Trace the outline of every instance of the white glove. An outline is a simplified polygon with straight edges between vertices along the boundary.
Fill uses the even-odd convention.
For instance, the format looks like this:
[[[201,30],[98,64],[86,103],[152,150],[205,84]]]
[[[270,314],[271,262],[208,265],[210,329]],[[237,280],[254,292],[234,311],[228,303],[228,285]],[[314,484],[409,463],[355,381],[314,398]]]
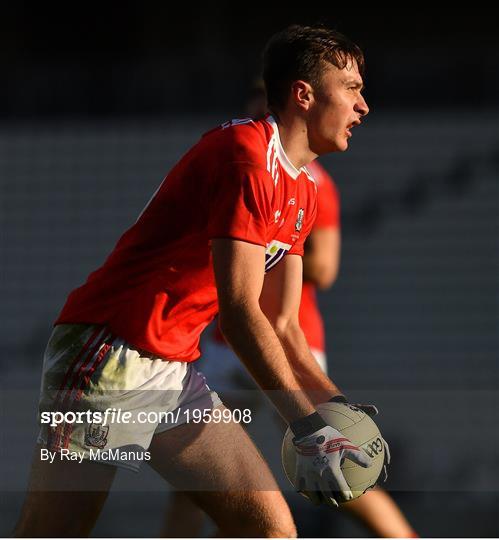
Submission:
[[[326,503],[337,507],[340,502],[345,502],[353,498],[350,488],[344,477],[340,467],[343,459],[347,458],[363,467],[371,466],[372,461],[365,451],[356,446],[333,427],[327,425],[310,434],[293,440],[297,454],[295,479],[298,487],[298,491],[302,492],[310,498],[314,504]]]
[[[361,410],[366,414],[371,417],[376,416],[379,412],[377,407],[372,404],[364,404],[356,403],[350,404],[347,400],[344,395],[339,395],[330,399],[329,402],[333,402],[342,403],[348,406],[354,407]],[[384,462],[382,472],[376,483],[386,482],[388,477],[388,466],[390,465],[391,459],[390,451],[388,443],[381,436],[381,440],[383,444],[385,453],[384,456]]]
[[[377,483],[386,482],[388,477],[388,466],[390,465],[391,459],[390,451],[389,446],[385,439],[381,436],[381,440],[383,444],[385,453],[384,456],[384,462],[383,466],[382,473],[378,479]],[[358,408],[371,417],[372,417],[378,414],[378,410],[376,406],[372,404],[358,404],[356,403],[351,406]]]

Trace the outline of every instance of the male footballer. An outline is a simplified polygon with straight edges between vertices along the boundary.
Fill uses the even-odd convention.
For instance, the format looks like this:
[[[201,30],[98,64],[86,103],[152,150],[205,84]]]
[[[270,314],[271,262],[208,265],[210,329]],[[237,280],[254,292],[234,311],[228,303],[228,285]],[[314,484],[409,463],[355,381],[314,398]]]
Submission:
[[[220,536],[295,537],[293,518],[266,463],[238,421],[213,422],[225,407],[196,370],[195,361],[200,358],[199,335],[219,312],[222,334],[293,431],[299,488],[314,501],[336,505],[353,497],[339,467],[345,457],[367,468],[371,458],[321,419],[314,406],[342,395],[336,385],[323,373],[311,353],[299,324],[298,311],[301,297],[303,244],[313,225],[316,213],[316,184],[305,166],[323,153],[346,151],[352,132],[369,110],[362,95],[364,58],[359,47],[337,32],[320,27],[292,26],[271,37],[264,54],[264,77],[271,114],[261,121],[247,119],[228,122],[204,135],[169,173],[134,225],[125,232],[102,266],[70,294],[57,320],[45,353],[40,410],[60,411],[68,421],[56,425],[42,424],[32,468],[27,497],[15,533],[19,536],[88,536],[106,500],[117,466],[137,470],[144,459],[168,482],[192,494],[193,500],[218,524]],[[130,423],[71,422],[66,413],[89,410],[96,414],[113,408],[129,415]],[[81,462],[62,459],[62,450],[85,455]],[[41,460],[41,449],[55,452],[61,459]],[[203,411],[203,422],[191,422],[197,411]]]

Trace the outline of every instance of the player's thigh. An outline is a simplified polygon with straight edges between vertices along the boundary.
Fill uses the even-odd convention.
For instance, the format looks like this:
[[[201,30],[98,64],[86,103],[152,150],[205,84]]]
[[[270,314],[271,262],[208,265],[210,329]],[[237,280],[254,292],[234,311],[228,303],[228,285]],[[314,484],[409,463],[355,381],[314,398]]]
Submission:
[[[233,535],[247,534],[257,536],[295,536],[295,529],[289,509],[267,464],[243,428],[238,423],[206,422],[201,424],[188,423],[154,436],[150,447],[152,467],[177,489],[188,492],[198,505],[209,514],[224,534]]]
[[[116,467],[87,461],[80,463],[54,459],[53,463],[39,459],[41,446],[37,445],[31,468],[28,490],[14,534],[18,536],[85,536],[90,533],[103,507],[115,475]]]

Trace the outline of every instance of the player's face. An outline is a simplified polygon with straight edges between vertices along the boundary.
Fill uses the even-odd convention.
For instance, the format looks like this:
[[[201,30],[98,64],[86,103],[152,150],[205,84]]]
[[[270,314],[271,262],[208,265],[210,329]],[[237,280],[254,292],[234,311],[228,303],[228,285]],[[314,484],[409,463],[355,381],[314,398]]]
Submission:
[[[352,134],[351,129],[361,123],[361,118],[368,114],[369,109],[365,100],[361,93],[363,88],[363,81],[358,69],[356,61],[352,59],[344,69],[339,69],[331,64],[327,64],[320,86],[314,89],[314,101],[308,116],[308,128],[310,147],[313,152],[319,155],[330,152],[345,151],[348,147],[348,141]]]

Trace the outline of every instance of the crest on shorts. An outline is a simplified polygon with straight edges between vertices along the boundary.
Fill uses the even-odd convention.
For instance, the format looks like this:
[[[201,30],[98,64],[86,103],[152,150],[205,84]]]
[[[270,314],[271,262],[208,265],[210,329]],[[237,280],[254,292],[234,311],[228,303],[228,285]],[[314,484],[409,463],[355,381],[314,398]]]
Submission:
[[[107,443],[107,437],[109,430],[109,426],[105,426],[98,424],[92,423],[87,429],[85,435],[85,445],[92,446],[98,448],[104,448]]]
[[[300,208],[298,212],[297,220],[295,224],[295,230],[296,232],[300,232],[302,228],[303,222],[304,213],[304,209],[302,208]]]

